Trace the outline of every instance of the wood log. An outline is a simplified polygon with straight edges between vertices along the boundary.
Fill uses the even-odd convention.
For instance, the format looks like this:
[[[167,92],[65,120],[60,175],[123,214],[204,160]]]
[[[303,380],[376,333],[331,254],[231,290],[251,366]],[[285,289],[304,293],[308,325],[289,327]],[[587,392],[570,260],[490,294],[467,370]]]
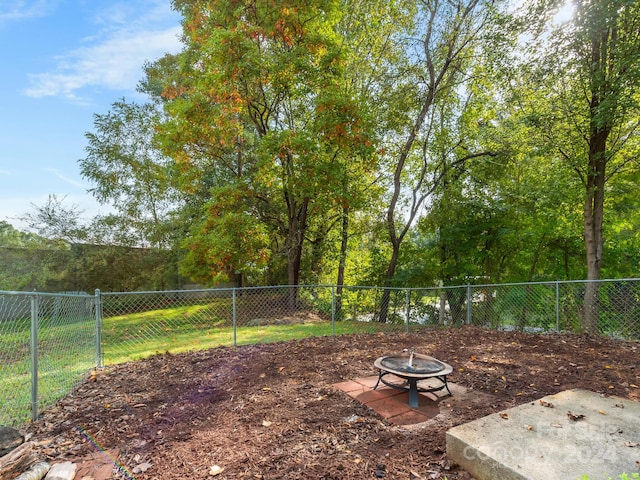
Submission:
[[[2,457],[0,457],[0,480],[9,480],[14,476],[27,470],[38,461],[36,454],[34,451],[34,442],[26,442]]]
[[[48,473],[50,469],[50,465],[46,462],[42,462],[34,465],[27,471],[18,476],[13,480],[41,480]]]

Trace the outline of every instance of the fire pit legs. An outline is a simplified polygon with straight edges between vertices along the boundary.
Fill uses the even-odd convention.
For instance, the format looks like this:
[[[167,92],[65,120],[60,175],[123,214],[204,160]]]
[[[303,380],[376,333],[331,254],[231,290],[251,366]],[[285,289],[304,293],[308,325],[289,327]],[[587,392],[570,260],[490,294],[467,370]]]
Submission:
[[[412,408],[419,408],[419,400],[417,383],[417,379],[408,379],[409,386],[409,400],[408,405]]]
[[[390,387],[409,391],[409,407],[414,408],[419,408],[419,392],[435,392],[446,388],[449,395],[452,395],[447,383],[447,375],[453,371],[451,366],[432,357],[412,353],[408,356],[404,354],[392,356],[380,357],[374,363],[374,367],[378,369],[379,373],[378,381],[374,387],[374,391],[381,382]],[[441,381],[443,384],[435,387],[423,388],[418,386],[418,381],[430,378],[435,378]],[[404,384],[399,384],[386,381],[383,377],[390,374],[404,380]]]

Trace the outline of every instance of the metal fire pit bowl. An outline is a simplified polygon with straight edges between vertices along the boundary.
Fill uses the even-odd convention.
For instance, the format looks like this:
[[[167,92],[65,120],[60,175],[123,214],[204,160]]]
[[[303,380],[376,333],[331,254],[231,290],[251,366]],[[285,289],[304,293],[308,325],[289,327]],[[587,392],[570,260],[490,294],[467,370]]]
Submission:
[[[404,353],[379,357],[374,363],[374,367],[380,372],[374,391],[378,387],[380,382],[390,387],[409,391],[409,407],[414,408],[419,408],[419,392],[434,392],[446,389],[449,395],[452,395],[447,383],[447,377],[453,370],[450,365],[432,357],[412,352],[402,352]],[[440,381],[442,385],[426,387],[419,386],[418,381],[434,378]],[[383,377],[392,375],[401,379],[402,383],[393,382]]]

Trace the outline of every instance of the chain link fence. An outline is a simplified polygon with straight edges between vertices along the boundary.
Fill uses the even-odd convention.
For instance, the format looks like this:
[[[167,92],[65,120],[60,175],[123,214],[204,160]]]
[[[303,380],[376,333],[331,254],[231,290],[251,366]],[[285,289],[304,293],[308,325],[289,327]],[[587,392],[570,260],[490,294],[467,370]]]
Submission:
[[[413,289],[372,287],[296,286],[233,288],[148,292],[77,294],[55,294],[0,292],[0,425],[20,424],[73,390],[92,367],[135,360],[159,353],[188,351],[215,347],[281,341],[304,337],[355,334],[418,332],[438,328],[472,325],[494,329],[533,332],[578,332],[582,330],[584,300],[587,282],[577,281],[484,285]],[[603,335],[640,340],[640,279],[597,281],[598,328]]]
[[[36,416],[38,412],[66,395],[79,385],[87,371],[97,364],[97,342],[94,297],[86,294],[61,294],[0,292],[0,425],[16,425]]]

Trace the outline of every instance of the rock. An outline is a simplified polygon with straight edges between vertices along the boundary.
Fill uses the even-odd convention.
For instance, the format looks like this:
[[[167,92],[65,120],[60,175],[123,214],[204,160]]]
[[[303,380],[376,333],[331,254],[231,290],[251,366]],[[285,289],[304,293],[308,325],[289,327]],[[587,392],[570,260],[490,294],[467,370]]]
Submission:
[[[0,458],[16,448],[24,442],[24,437],[16,430],[10,427],[6,427],[0,426]]]
[[[77,465],[71,462],[64,462],[62,463],[54,464],[46,475],[45,480],[73,480],[75,476],[77,469]]]

